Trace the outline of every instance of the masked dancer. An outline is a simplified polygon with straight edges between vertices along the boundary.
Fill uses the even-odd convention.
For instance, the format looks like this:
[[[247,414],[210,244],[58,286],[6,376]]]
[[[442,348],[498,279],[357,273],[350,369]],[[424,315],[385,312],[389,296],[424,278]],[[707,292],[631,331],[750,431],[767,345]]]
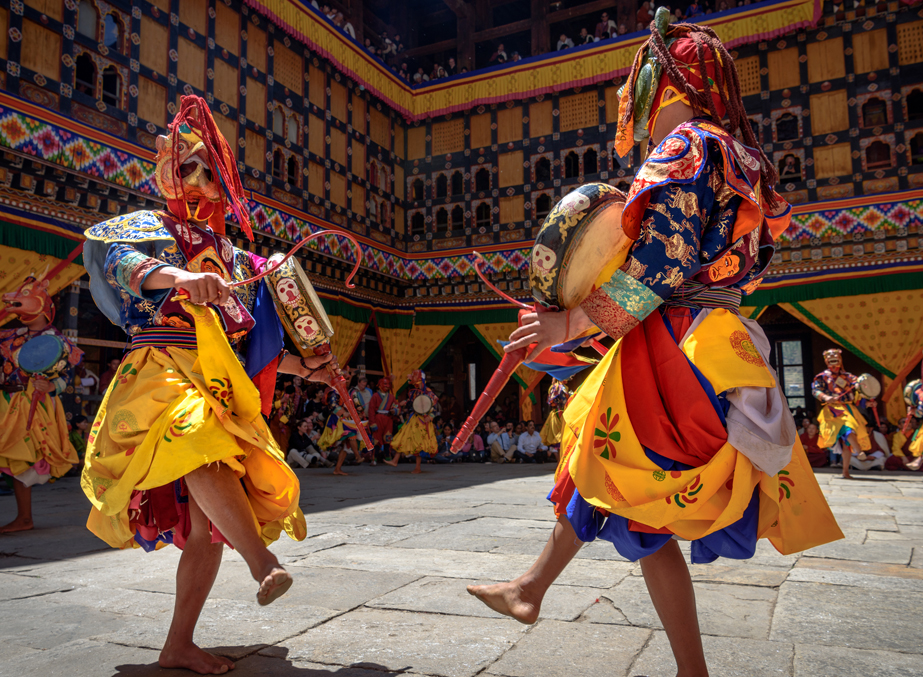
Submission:
[[[0,472],[12,476],[17,512],[16,519],[0,528],[0,533],[30,530],[34,527],[31,505],[32,486],[65,475],[80,459],[70,440],[66,417],[59,396],[64,391],[76,365],[81,362],[83,353],[51,323],[54,317],[54,305],[47,291],[50,282],[42,276],[29,275],[15,292],[5,294],[2,298],[9,312],[20,320],[21,327],[0,330]],[[31,373],[23,370],[20,359],[28,360],[30,351],[34,352],[41,346],[38,359],[45,359],[49,366],[46,372]]]
[[[769,343],[757,324],[737,314],[742,294],[755,288],[772,258],[773,239],[787,227],[790,209],[772,189],[777,175],[754,139],[741,99],[734,61],[713,31],[706,26],[668,23],[668,11],[660,8],[634,63],[620,101],[615,150],[622,156],[650,137],[651,152],[634,179],[621,216],[621,228],[633,243],[623,266],[602,263],[590,294],[571,311],[527,313],[505,349],[510,352],[535,343],[534,354],[580,336],[595,325],[620,342],[611,348],[571,399],[565,411],[560,462],[551,494],[558,522],[541,556],[525,574],[510,582],[468,589],[496,611],[530,624],[537,619],[544,593],[586,541],[610,540],[625,558],[638,561],[682,677],[707,676],[691,577],[676,538],[690,539],[693,563],[711,562],[720,556],[743,559],[753,556],[758,538],[768,538],[782,553],[791,553],[842,537],[805,458],[791,414],[768,362]],[[564,198],[547,218],[591,219],[588,200]]]
[[[410,388],[407,395],[407,402],[413,406],[414,412],[409,419],[392,438],[391,446],[395,453],[393,459],[385,463],[396,468],[401,455],[415,456],[415,469],[411,472],[418,475],[421,471],[421,452],[434,457],[438,452],[438,446],[433,419],[430,414],[437,401],[436,394],[426,386],[424,373],[419,368],[410,374]]]
[[[266,280],[231,288],[231,282],[246,280],[264,268],[265,260],[234,247],[225,233],[225,215],[229,210],[251,241],[250,221],[233,151],[219,131],[203,98],[185,95],[166,136],[157,137],[156,182],[167,203],[165,211],[141,211],[117,217],[89,229],[84,256],[94,300],[111,321],[125,328],[131,345],[107,391],[89,436],[82,486],[92,505],[88,528],[113,547],[155,550],[172,543],[184,550],[177,569],[175,610],[159,662],[165,668],[185,668],[204,674],[222,674],[235,666],[229,659],[207,653],[192,643],[196,623],[219,569],[224,542],[242,554],[257,585],[256,599],[262,606],[275,600],[292,585],[292,577],[266,547],[284,532],[298,541],[306,536],[305,519],[299,507],[299,484],[263,418],[270,411],[277,371],[329,383],[328,355],[299,359],[283,351],[282,325]]]

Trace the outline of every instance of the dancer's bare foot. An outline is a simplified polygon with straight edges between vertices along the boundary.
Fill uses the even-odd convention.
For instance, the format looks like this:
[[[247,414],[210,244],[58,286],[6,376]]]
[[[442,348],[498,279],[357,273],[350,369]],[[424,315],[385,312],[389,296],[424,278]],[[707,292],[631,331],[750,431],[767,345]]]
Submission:
[[[867,455],[864,451],[860,451],[860,452],[857,456],[858,460],[861,461],[866,461],[867,459]]]
[[[225,674],[236,666],[232,661],[226,658],[208,653],[191,642],[181,646],[165,645],[161,652],[158,663],[161,668],[184,668],[200,674],[213,675]]]
[[[347,476],[349,474],[339,469],[335,469],[333,472],[334,475]]]
[[[532,624],[536,622],[540,613],[541,600],[533,602],[524,599],[525,595],[523,590],[517,582],[509,582],[490,585],[473,585],[467,586],[468,593],[475,596],[490,608],[499,613],[511,617],[524,624]]]
[[[260,605],[264,606],[270,604],[284,594],[291,586],[293,582],[292,576],[281,567],[275,566],[263,579],[257,594],[257,600]]]
[[[31,530],[35,527],[32,518],[23,518],[18,516],[14,520],[0,528],[0,534],[7,533],[11,533]]]
[[[411,470],[411,474],[420,474],[424,471],[418,468],[412,471]]]
[[[846,472],[845,471],[842,475],[842,478],[845,479],[850,480],[855,479],[850,473]]]
[[[384,461],[385,464],[394,467],[396,467],[398,464],[399,459],[396,455],[392,460],[388,461]]]

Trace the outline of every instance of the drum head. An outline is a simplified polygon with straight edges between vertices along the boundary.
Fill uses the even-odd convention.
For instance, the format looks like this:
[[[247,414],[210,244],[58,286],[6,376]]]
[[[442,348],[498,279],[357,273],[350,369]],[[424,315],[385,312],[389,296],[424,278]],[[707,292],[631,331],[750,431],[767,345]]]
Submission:
[[[859,376],[857,380],[857,387],[860,393],[867,398],[874,399],[880,395],[882,390],[880,382],[873,376],[867,373]]]
[[[280,267],[274,270],[267,277],[269,288],[280,310],[284,312],[283,324],[287,332],[303,354],[311,354],[314,348],[328,343],[335,332],[328,316],[308,277],[295,259],[289,259]],[[285,256],[277,253],[268,260],[267,266],[273,266]]]
[[[920,388],[923,383],[919,378],[908,383],[903,392],[904,400],[907,406],[916,409],[919,404],[919,397],[918,393]]]
[[[24,371],[31,374],[50,372],[61,359],[65,352],[64,342],[57,336],[52,334],[44,334],[28,340],[19,350],[17,360],[19,367]]]
[[[430,397],[426,395],[418,395],[413,402],[413,409],[418,414],[424,415],[430,413],[433,407],[432,401]]]
[[[567,309],[575,307],[589,294],[599,272],[621,253],[623,262],[632,243],[621,228],[621,215],[625,197],[618,189],[603,183],[591,183],[579,187],[562,198],[546,217],[536,238],[530,257],[530,281],[533,297],[543,305]]]

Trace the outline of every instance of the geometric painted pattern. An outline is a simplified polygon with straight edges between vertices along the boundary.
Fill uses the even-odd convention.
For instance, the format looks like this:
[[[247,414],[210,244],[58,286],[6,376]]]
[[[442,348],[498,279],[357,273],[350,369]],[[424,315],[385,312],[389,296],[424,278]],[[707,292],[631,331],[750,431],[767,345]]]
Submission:
[[[793,215],[791,225],[779,239],[783,243],[816,237],[839,235],[848,236],[883,230],[893,230],[923,225],[923,200],[910,200],[833,210],[811,212]]]
[[[154,163],[98,143],[55,125],[27,116],[9,108],[0,106],[0,146],[4,146],[89,175],[104,179],[121,186],[156,196],[158,192],[152,177],[155,169]]]

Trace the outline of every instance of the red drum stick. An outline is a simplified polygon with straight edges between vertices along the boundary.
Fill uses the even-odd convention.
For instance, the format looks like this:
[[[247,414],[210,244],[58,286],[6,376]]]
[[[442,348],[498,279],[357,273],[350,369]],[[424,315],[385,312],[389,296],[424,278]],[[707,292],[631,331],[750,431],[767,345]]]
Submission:
[[[27,432],[31,427],[35,412],[39,403],[45,399],[45,393],[35,390],[33,392],[30,404],[29,414],[27,420]]]
[[[371,439],[366,428],[363,424],[353,402],[348,393],[346,380],[339,372],[339,367],[333,363],[328,363],[326,367],[331,376],[331,384],[339,394],[344,404],[352,419],[357,424],[358,432],[367,450],[374,451],[374,444]]]

